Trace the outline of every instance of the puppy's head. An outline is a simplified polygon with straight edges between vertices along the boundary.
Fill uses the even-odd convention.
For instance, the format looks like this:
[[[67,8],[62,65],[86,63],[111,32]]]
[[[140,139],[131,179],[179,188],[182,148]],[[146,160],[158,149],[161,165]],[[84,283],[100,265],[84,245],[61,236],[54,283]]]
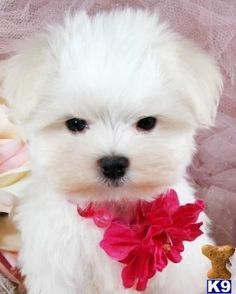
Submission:
[[[174,32],[165,24],[160,23],[157,15],[142,11],[126,10],[97,15],[91,18],[84,13],[67,17],[63,26],[51,27],[47,32],[27,41],[15,56],[3,62],[0,70],[2,95],[8,100],[12,118],[19,123],[25,125],[31,148],[33,168],[36,175],[48,178],[57,190],[91,199],[113,199],[149,196],[175,184],[185,173],[186,167],[190,162],[194,147],[194,136],[196,129],[209,126],[213,124],[222,85],[220,73],[214,61],[197,47]]]

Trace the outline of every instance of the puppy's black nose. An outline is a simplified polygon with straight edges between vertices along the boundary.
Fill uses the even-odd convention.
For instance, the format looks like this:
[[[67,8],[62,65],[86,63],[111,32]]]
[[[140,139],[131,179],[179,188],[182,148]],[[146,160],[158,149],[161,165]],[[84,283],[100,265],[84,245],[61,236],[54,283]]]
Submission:
[[[98,161],[98,162],[102,171],[103,175],[107,178],[111,180],[116,180],[121,178],[124,176],[129,165],[129,159],[123,156],[107,156],[102,158]]]

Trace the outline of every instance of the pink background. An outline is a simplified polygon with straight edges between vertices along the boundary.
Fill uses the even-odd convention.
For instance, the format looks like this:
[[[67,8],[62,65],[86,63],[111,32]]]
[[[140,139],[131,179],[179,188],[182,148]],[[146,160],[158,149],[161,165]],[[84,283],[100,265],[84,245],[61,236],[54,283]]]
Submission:
[[[85,9],[91,13],[101,10],[129,5],[143,8],[158,9],[162,18],[169,21],[175,29],[198,43],[214,55],[220,65],[224,78],[225,90],[220,105],[217,120],[216,127],[209,131],[201,132],[198,137],[199,151],[195,156],[193,164],[190,168],[190,172],[193,177],[194,183],[198,189],[198,196],[204,198],[208,206],[208,213],[213,221],[214,234],[219,244],[224,243],[236,243],[236,0],[136,0],[130,1],[119,0],[115,1],[107,0],[85,0],[81,1],[63,0],[0,0],[0,58],[11,52],[11,47],[15,40],[21,38],[45,27],[46,24],[61,21],[65,11],[70,10]]]

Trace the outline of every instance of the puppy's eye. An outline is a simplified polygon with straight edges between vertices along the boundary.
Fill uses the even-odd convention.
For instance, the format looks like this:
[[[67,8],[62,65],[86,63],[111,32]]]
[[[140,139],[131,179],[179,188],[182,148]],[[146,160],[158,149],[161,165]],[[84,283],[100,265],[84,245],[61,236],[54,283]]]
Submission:
[[[149,116],[151,117],[146,117],[142,119],[139,120],[136,125],[137,129],[145,131],[149,131],[153,129],[156,125],[157,121],[158,120],[154,117]]]
[[[87,120],[77,118],[74,118],[67,120],[66,123],[65,122],[67,128],[71,131],[75,133],[76,132],[83,132],[88,126],[87,122],[85,121]]]

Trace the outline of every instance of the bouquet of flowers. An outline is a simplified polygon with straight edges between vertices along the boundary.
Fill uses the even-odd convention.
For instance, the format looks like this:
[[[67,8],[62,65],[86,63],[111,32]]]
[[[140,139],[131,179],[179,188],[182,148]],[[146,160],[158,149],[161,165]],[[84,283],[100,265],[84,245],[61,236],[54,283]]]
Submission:
[[[23,190],[28,183],[30,174],[30,166],[28,161],[27,146],[26,142],[25,142],[22,130],[17,127],[8,120],[7,115],[8,109],[1,97],[0,102],[0,274],[16,284],[20,284],[21,278],[18,270],[17,269],[17,252],[19,248],[19,235],[11,220],[11,213],[14,206],[20,197],[23,197]],[[0,284],[5,287],[8,287],[5,279],[0,277]]]

